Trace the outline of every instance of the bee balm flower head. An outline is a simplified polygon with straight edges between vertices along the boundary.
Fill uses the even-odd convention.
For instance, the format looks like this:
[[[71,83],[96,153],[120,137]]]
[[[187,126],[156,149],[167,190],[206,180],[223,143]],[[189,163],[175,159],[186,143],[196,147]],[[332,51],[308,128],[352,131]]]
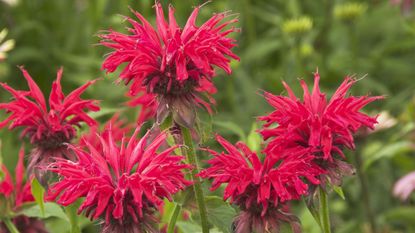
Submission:
[[[277,153],[282,149],[293,147],[301,147],[311,149],[316,161],[323,168],[327,170],[332,183],[339,185],[341,178],[338,174],[346,175],[352,172],[352,167],[341,159],[345,157],[343,151],[344,148],[355,149],[353,134],[361,127],[368,127],[372,129],[377,122],[375,117],[368,116],[360,111],[367,104],[384,97],[378,96],[373,97],[365,96],[347,96],[347,92],[356,81],[347,76],[328,102],[326,95],[320,91],[319,85],[320,77],[318,73],[315,73],[314,80],[314,87],[311,93],[310,93],[306,84],[302,79],[300,83],[304,92],[303,100],[298,99],[290,88],[285,82],[283,83],[287,91],[289,96],[277,96],[267,92],[263,95],[268,102],[275,110],[268,115],[258,118],[265,121],[264,128],[260,131],[265,140],[270,139],[265,151],[270,154]]]
[[[307,149],[301,148],[296,148],[289,151],[285,151],[286,155],[284,161],[271,156],[265,156],[263,163],[254,151],[253,153],[245,144],[239,142],[234,146],[218,135],[216,140],[225,148],[227,152],[218,153],[209,149],[206,150],[215,157],[207,162],[212,166],[200,172],[199,176],[206,178],[213,179],[211,190],[219,188],[223,184],[227,184],[224,193],[224,199],[230,199],[231,202],[239,206],[242,211],[236,220],[236,233],[267,232],[278,232],[280,222],[290,222],[294,231],[298,232],[299,228],[298,223],[298,219],[294,216],[283,211],[282,207],[290,200],[298,199],[303,195],[308,193],[308,183],[319,184],[319,180],[315,178],[323,172],[318,166],[311,162],[312,158],[309,154]]]
[[[23,128],[22,136],[29,136],[31,143],[36,146],[32,151],[28,169],[30,174],[34,169],[38,179],[41,183],[45,184],[45,179],[44,174],[40,167],[44,166],[55,157],[66,157],[66,148],[62,145],[71,141],[76,132],[76,126],[80,126],[80,122],[84,122],[91,126],[96,124],[95,120],[88,116],[86,111],[98,111],[97,101],[80,99],[80,95],[95,81],[91,81],[78,88],[65,97],[61,87],[62,69],[57,72],[57,78],[53,83],[51,92],[49,98],[49,109],[47,106],[45,98],[39,87],[34,81],[26,70],[21,67],[21,70],[29,86],[29,91],[16,90],[4,83],[0,83],[1,86],[12,95],[13,99],[7,103],[0,103],[0,108],[11,114],[3,121],[0,124],[0,128],[9,125],[8,129],[13,129],[19,127]]]
[[[85,149],[71,145],[69,146],[77,158],[76,162],[60,159],[50,165],[49,170],[58,174],[62,179],[49,187],[48,200],[55,200],[62,205],[69,205],[81,197],[86,197],[78,212],[83,212],[89,217],[93,219],[99,218],[105,221],[102,232],[121,233],[127,232],[132,233],[153,232],[155,219],[152,214],[156,207],[161,204],[164,198],[171,199],[172,195],[190,184],[184,177],[183,169],[189,166],[181,163],[182,157],[171,154],[177,146],[169,148],[159,153],[157,151],[161,145],[165,142],[167,135],[163,132],[150,142],[148,138],[149,132],[141,139],[136,138],[139,128],[129,140],[125,136],[117,146],[111,131],[97,136],[101,143],[100,149],[88,142],[88,138],[84,138]]]
[[[227,13],[216,14],[200,26],[196,26],[196,19],[201,6],[196,7],[183,28],[179,27],[174,16],[174,8],[169,6],[168,23],[165,19],[161,3],[155,2],[157,29],[153,28],[149,22],[138,12],[134,12],[139,22],[127,17],[127,20],[132,26],[129,30],[129,34],[124,34],[110,30],[107,34],[101,35],[101,44],[114,50],[105,60],[102,66],[107,72],[114,72],[121,64],[127,63],[120,75],[120,80],[124,80],[127,84],[131,82],[130,94],[134,96],[144,88],[147,92],[156,96],[158,104],[157,116],[159,123],[171,112],[176,121],[186,126],[192,126],[195,117],[194,106],[200,104],[209,110],[213,100],[210,96],[216,91],[211,79],[216,75],[214,67],[218,67],[231,74],[230,59],[240,59],[230,50],[235,46],[234,39],[229,38],[229,34],[238,30],[234,28],[226,29],[228,25],[235,23],[237,19],[223,21],[229,17]],[[203,99],[204,95],[208,96],[207,100]]]

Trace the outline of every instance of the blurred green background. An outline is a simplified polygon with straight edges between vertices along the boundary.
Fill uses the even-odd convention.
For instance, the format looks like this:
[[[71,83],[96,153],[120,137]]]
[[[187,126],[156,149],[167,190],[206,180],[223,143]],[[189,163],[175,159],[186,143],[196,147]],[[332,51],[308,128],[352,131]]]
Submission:
[[[353,164],[358,152],[364,160],[356,165],[361,167],[368,181],[366,193],[362,191],[361,179],[355,176],[346,178],[344,183],[345,201],[335,194],[331,194],[332,222],[336,233],[361,232],[370,232],[366,212],[368,201],[373,213],[378,232],[415,232],[415,215],[414,198],[402,203],[392,195],[393,184],[398,178],[415,169],[414,148],[415,88],[415,12],[409,1],[368,0],[364,1],[315,0],[214,0],[202,8],[198,22],[208,19],[214,12],[231,11],[238,14],[241,33],[235,35],[239,45],[234,51],[242,61],[232,63],[234,73],[228,78],[222,71],[215,81],[218,88],[216,114],[210,118],[201,114],[207,126],[212,123],[213,132],[218,132],[233,142],[237,140],[255,141],[251,133],[256,117],[267,113],[271,110],[259,93],[264,90],[279,94],[284,92],[280,81],[284,80],[300,95],[298,79],[302,78],[312,84],[312,73],[318,69],[322,78],[321,85],[324,91],[332,94],[346,75],[353,75],[360,80],[351,91],[356,95],[386,95],[386,100],[368,106],[367,113],[387,112],[397,121],[393,127],[363,136],[358,139],[358,151],[347,154]],[[17,66],[23,64],[47,95],[58,68],[64,66],[63,86],[66,93],[87,81],[99,77],[104,78],[86,92],[85,97],[101,100],[103,112],[93,115],[103,122],[115,111],[122,110],[125,117],[134,122],[137,113],[137,109],[125,109],[124,104],[128,99],[124,95],[126,89],[123,85],[115,86],[116,74],[106,75],[100,68],[103,56],[110,51],[98,45],[97,32],[111,28],[124,32],[127,25],[120,15],[131,15],[128,6],[140,12],[153,23],[155,17],[152,0],[0,0],[0,30],[6,28],[10,31],[6,38],[15,40],[15,48],[9,52],[6,60],[0,63],[0,80],[20,89],[28,88]],[[20,143],[17,132],[1,131],[3,161],[11,169],[15,164]],[[205,1],[188,0],[162,1],[166,8],[169,2],[175,6],[178,22],[183,26],[192,9]],[[302,204],[294,209],[300,216],[306,233],[320,232],[318,227]],[[0,91],[0,97],[3,103],[10,98],[5,91]],[[212,144],[212,135],[208,134],[202,144]],[[366,204],[363,197],[365,193],[368,197]]]

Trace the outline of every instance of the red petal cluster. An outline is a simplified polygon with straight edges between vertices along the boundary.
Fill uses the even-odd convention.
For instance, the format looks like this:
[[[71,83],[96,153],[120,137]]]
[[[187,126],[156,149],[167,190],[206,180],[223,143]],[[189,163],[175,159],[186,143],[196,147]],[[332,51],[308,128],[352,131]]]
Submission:
[[[96,100],[84,100],[79,97],[95,80],[87,83],[75,90],[65,97],[62,91],[61,85],[62,69],[58,71],[56,81],[53,82],[52,89],[49,98],[49,111],[47,108],[45,98],[40,89],[25,69],[21,68],[21,70],[29,86],[29,91],[16,90],[4,83],[0,83],[1,86],[13,96],[13,100],[8,103],[0,103],[0,108],[11,114],[4,121],[0,122],[0,127],[4,127],[10,123],[9,129],[13,129],[17,127],[24,127],[22,136],[28,135],[32,142],[43,148],[55,147],[63,142],[67,142],[76,135],[74,126],[79,126],[80,122],[84,122],[91,126],[96,124],[95,120],[88,116],[84,111],[99,111]]]
[[[92,219],[100,218],[105,219],[107,225],[115,223],[119,224],[138,223],[156,206],[160,204],[164,198],[171,199],[172,195],[190,184],[184,177],[182,170],[190,166],[181,164],[182,157],[173,155],[172,151],[178,146],[169,148],[160,153],[155,152],[166,141],[167,133],[161,133],[151,142],[147,140],[149,133],[140,139],[135,138],[140,130],[138,128],[130,139],[123,138],[118,146],[111,131],[98,136],[101,143],[101,149],[99,150],[84,138],[85,149],[71,145],[69,146],[77,158],[76,162],[60,159],[50,165],[49,170],[60,175],[61,180],[53,184],[48,191],[48,200],[56,200],[59,204],[68,205],[81,197],[86,197],[78,212],[84,211]]]
[[[1,198],[0,204],[2,209],[7,208],[6,206],[10,206],[12,207],[11,211],[18,212],[20,211],[23,204],[34,201],[34,198],[31,193],[31,179],[25,182],[24,179],[25,170],[24,163],[24,148],[22,147],[19,153],[19,158],[15,170],[15,182],[13,182],[9,172],[6,167],[2,163],[0,169],[4,175],[4,179],[0,183],[0,196],[4,195],[5,199]],[[28,217],[24,215],[19,215],[12,218],[13,223],[17,228],[19,232],[24,233],[48,233],[43,222],[40,219]],[[5,224],[0,219],[0,232],[5,233],[9,232],[9,231]],[[1,201],[9,202],[9,204],[5,204]]]
[[[366,96],[347,96],[347,92],[356,81],[347,76],[328,102],[325,94],[320,91],[319,85],[320,75],[316,72],[314,76],[314,88],[310,94],[306,84],[302,79],[300,82],[304,92],[303,101],[298,99],[288,85],[284,81],[283,83],[288,93],[289,97],[281,96],[277,96],[267,92],[263,95],[268,102],[275,110],[267,116],[260,117],[259,119],[265,121],[264,129],[260,131],[265,140],[271,139],[265,150],[268,153],[276,153],[287,148],[299,146],[312,149],[315,155],[319,155],[325,161],[332,162],[334,154],[338,154],[344,158],[344,155],[342,151],[344,147],[354,150],[354,140],[353,135],[360,127],[366,127],[373,128],[377,122],[375,117],[371,117],[359,111],[364,107],[364,106],[383,97],[379,96],[372,97]]]
[[[235,146],[230,143],[221,137],[217,135],[216,140],[225,148],[227,152],[218,153],[209,149],[206,150],[215,157],[207,162],[212,166],[200,172],[199,176],[206,178],[213,179],[211,190],[215,190],[222,184],[227,183],[224,193],[224,199],[230,198],[232,202],[239,205],[242,210],[247,210],[265,216],[270,209],[278,208],[280,203],[299,198],[308,192],[308,182],[315,184],[319,184],[317,177],[324,171],[312,162],[313,157],[310,154],[308,149],[296,148],[285,152],[284,161],[271,156],[265,156],[263,163],[256,153],[251,151],[246,145],[240,142]]]
[[[13,210],[17,211],[19,207],[24,203],[35,201],[31,193],[31,188],[30,181],[25,183],[24,180],[25,169],[24,164],[24,156],[25,154],[23,146],[19,152],[19,158],[15,170],[15,182],[13,183],[11,176],[5,165],[1,163],[1,169],[4,177],[0,183],[0,194],[5,196],[6,199],[13,195],[13,199],[14,201]]]
[[[155,2],[157,30],[139,13],[133,11],[139,22],[127,17],[126,19],[133,26],[129,30],[130,34],[124,34],[110,30],[107,34],[101,35],[101,44],[114,50],[104,61],[102,68],[108,72],[114,72],[122,63],[128,63],[119,76],[128,84],[132,82],[129,95],[135,96],[144,90],[148,93],[174,96],[185,96],[190,94],[191,98],[195,98],[197,103],[204,105],[210,104],[195,96],[198,93],[214,94],[215,90],[211,79],[215,74],[214,65],[231,74],[230,59],[240,59],[230,50],[236,46],[234,39],[227,37],[233,32],[238,30],[234,28],[226,29],[228,25],[235,23],[238,19],[233,19],[220,23],[226,18],[230,16],[226,13],[216,14],[198,28],[195,22],[201,6],[196,7],[183,28],[179,27],[174,16],[174,8],[169,6],[168,23],[165,19],[161,3]],[[134,103],[146,106],[147,100],[143,103],[139,103],[147,97],[143,97]]]

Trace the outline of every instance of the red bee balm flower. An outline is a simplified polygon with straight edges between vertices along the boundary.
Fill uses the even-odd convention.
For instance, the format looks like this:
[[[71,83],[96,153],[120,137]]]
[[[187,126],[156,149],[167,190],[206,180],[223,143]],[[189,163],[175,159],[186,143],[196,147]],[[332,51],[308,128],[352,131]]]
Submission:
[[[62,91],[61,85],[62,69],[58,71],[56,81],[53,82],[51,93],[49,99],[49,111],[47,108],[45,99],[40,89],[25,69],[21,68],[20,68],[29,86],[29,91],[16,90],[4,83],[0,83],[1,86],[13,96],[13,100],[8,103],[0,103],[0,108],[10,113],[9,117],[0,123],[0,127],[4,127],[10,123],[9,129],[13,129],[17,127],[24,127],[22,137],[27,135],[35,146],[31,154],[28,170],[30,174],[34,168],[40,182],[44,184],[44,180],[39,169],[42,165],[46,165],[52,157],[65,157],[65,148],[62,144],[69,142],[75,135],[76,131],[74,126],[79,126],[82,121],[91,126],[96,124],[95,120],[88,116],[85,112],[87,110],[98,111],[97,101],[93,100],[84,100],[79,97],[95,80],[87,83],[75,90],[65,97]]]
[[[230,50],[236,45],[234,39],[228,37],[230,33],[237,31],[235,28],[225,29],[228,25],[235,23],[238,19],[234,19],[221,23],[229,15],[225,13],[216,14],[199,27],[195,25],[196,19],[201,6],[195,8],[183,29],[179,27],[175,20],[173,7],[169,6],[169,23],[166,22],[161,4],[156,2],[156,17],[157,31],[150,24],[141,14],[133,11],[140,22],[127,18],[133,27],[129,29],[130,34],[127,35],[110,30],[107,34],[101,35],[101,44],[115,50],[105,60],[102,66],[107,72],[113,72],[123,63],[127,63],[119,77],[128,84],[131,80],[130,94],[134,96],[145,87],[147,93],[158,95],[158,103],[161,108],[168,108],[169,111],[159,110],[157,113],[159,122],[163,120],[169,112],[174,113],[173,117],[180,123],[188,125],[192,124],[194,120],[193,105],[203,105],[210,111],[211,96],[207,98],[209,103],[202,99],[202,95],[210,96],[216,90],[211,80],[215,75],[214,65],[231,74],[230,59],[240,59]]]
[[[286,158],[281,160],[271,156],[265,156],[264,161],[260,160],[256,153],[251,151],[246,145],[240,142],[234,146],[218,135],[216,140],[225,148],[227,152],[218,153],[209,149],[205,149],[215,157],[207,162],[212,166],[204,170],[199,174],[201,177],[213,179],[211,190],[219,188],[221,184],[227,183],[224,193],[224,200],[230,198],[232,202],[240,206],[242,211],[236,221],[236,233],[265,232],[278,232],[279,221],[286,221],[291,223],[294,230],[298,231],[299,227],[297,223],[298,219],[294,216],[282,211],[283,205],[288,201],[299,198],[308,193],[308,186],[307,182],[314,184],[319,184],[319,180],[315,178],[323,172],[318,166],[311,162],[313,158],[310,154],[308,149],[298,148],[284,152]]]
[[[181,163],[182,157],[171,154],[177,146],[169,148],[161,153],[155,151],[166,141],[167,133],[161,133],[151,143],[147,140],[149,133],[140,139],[136,139],[138,128],[129,140],[124,137],[121,141],[121,145],[117,146],[111,130],[107,133],[97,136],[101,142],[101,150],[97,150],[89,141],[84,141],[87,150],[70,145],[70,148],[78,158],[76,162],[60,159],[50,165],[49,170],[60,175],[63,179],[49,187],[48,200],[55,200],[62,205],[69,205],[81,197],[86,197],[78,212],[84,211],[88,217],[95,219],[100,218],[105,219],[103,232],[120,233],[129,232],[133,233],[150,232],[155,232],[153,224],[155,220],[151,215],[155,208],[162,203],[163,198],[171,199],[171,195],[191,184],[190,182],[185,180],[182,170],[190,166]]]
[[[301,80],[301,85],[304,91],[304,100],[300,101],[285,82],[283,83],[290,97],[280,96],[276,96],[267,92],[264,94],[265,98],[271,106],[276,110],[269,115],[258,118],[266,122],[265,128],[260,131],[265,140],[271,139],[265,150],[267,153],[276,154],[282,149],[299,146],[312,149],[314,155],[322,167],[329,169],[334,169],[346,174],[350,173],[350,166],[344,162],[338,159],[335,155],[339,155],[344,159],[343,148],[355,149],[353,135],[360,127],[368,127],[372,129],[377,122],[375,117],[368,116],[360,112],[361,108],[370,103],[384,97],[378,96],[373,97],[363,96],[358,97],[352,96],[346,96],[347,92],[356,81],[348,77],[343,82],[333,95],[330,101],[327,101],[325,94],[320,92],[319,83],[320,77],[318,73],[314,74],[314,86],[311,95],[305,82]],[[339,178],[332,176],[332,183],[339,183]],[[274,124],[279,125],[274,128]]]
[[[0,180],[0,197],[4,195],[4,199],[0,199],[0,211],[3,215],[10,211],[14,212],[18,212],[21,206],[25,203],[33,202],[34,198],[31,193],[30,181],[24,183],[24,175],[25,171],[23,160],[24,162],[24,149],[20,148],[19,157],[18,162],[15,169],[15,182],[13,183],[12,179],[9,172],[4,164],[0,164],[1,171],[4,175],[3,180]],[[43,233],[47,233],[44,225],[42,221],[36,218],[30,218],[24,215],[19,215],[14,217],[13,217],[12,221],[21,233],[30,233],[34,232]],[[0,233],[5,233],[9,232],[5,224],[0,221]],[[10,202],[12,203],[6,204],[2,202],[5,201],[6,203]],[[11,209],[7,209],[10,205]]]

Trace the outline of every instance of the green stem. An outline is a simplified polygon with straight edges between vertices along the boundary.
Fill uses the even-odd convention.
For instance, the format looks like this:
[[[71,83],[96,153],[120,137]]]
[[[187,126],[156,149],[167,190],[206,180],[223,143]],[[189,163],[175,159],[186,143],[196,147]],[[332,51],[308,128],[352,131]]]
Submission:
[[[251,0],[244,0],[242,3],[243,10],[244,14],[244,22],[246,30],[245,31],[247,34],[247,40],[249,44],[253,44],[256,40],[256,34],[255,19],[252,12],[253,12],[252,9]]]
[[[377,231],[376,223],[374,214],[372,210],[370,199],[370,194],[368,186],[367,177],[366,173],[364,172],[362,167],[363,163],[363,159],[361,154],[359,150],[358,150],[356,154],[356,166],[357,174],[361,187],[362,196],[363,200],[363,203],[366,215],[366,219],[368,220],[370,225],[371,233],[376,233]],[[361,143],[358,144],[363,144],[363,138]],[[358,148],[362,148],[361,146]]]
[[[321,225],[323,230],[323,233],[331,233],[330,218],[329,211],[328,198],[326,193],[321,186],[320,188],[319,186],[319,194],[320,198],[319,202],[320,204],[319,213],[321,221]]]
[[[181,211],[181,205],[177,203],[175,203],[174,209],[172,214],[170,218],[169,225],[167,231],[167,233],[174,233],[175,226],[179,215]]]
[[[3,221],[5,224],[7,228],[10,232],[11,233],[20,233],[16,226],[14,224],[11,220],[12,219],[6,218],[4,219],[3,220]]]
[[[183,138],[184,143],[187,148],[183,150],[185,152],[188,164],[192,165],[194,167],[191,171],[191,178],[194,183],[193,188],[195,195],[196,201],[198,205],[200,217],[201,218],[202,230],[203,233],[209,233],[209,229],[207,217],[207,212],[204,200],[204,195],[202,190],[200,177],[196,176],[199,172],[199,167],[193,142],[190,131],[188,128],[181,126],[180,127]]]

